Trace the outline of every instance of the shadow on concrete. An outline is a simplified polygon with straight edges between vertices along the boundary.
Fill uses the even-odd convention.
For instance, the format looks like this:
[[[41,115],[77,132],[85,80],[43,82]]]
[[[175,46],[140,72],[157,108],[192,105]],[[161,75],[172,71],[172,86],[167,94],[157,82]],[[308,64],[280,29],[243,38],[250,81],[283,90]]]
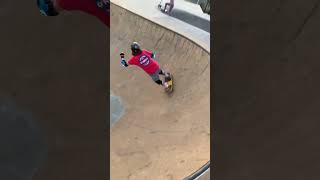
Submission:
[[[183,10],[173,8],[172,13],[171,11],[171,16],[176,18],[189,24],[199,28],[205,31],[210,33],[210,21],[203,18],[195,15]]]

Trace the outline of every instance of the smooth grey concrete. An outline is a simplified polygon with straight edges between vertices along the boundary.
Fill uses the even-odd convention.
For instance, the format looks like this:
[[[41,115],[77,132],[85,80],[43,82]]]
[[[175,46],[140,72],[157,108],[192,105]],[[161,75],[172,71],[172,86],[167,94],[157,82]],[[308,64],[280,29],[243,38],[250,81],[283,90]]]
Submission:
[[[176,18],[185,22],[201,29],[209,33],[210,33],[210,20],[207,20],[199,16],[193,14],[181,9],[174,8],[171,13],[170,16]]]

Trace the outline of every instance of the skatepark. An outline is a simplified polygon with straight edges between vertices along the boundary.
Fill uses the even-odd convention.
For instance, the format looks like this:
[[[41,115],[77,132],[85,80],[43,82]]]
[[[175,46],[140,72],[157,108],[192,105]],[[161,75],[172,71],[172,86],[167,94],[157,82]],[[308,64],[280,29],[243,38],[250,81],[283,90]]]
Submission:
[[[158,180],[180,180],[190,176],[210,160],[210,57],[209,44],[201,47],[201,38],[190,39],[171,29],[170,23],[181,24],[185,27],[194,28],[180,21],[170,20],[165,21],[166,15],[152,13],[154,20],[147,14],[134,12],[122,6],[121,2],[114,1],[111,5],[111,22],[110,43],[111,47],[110,54],[110,85],[112,96],[120,100],[123,112],[116,122],[112,122],[110,142],[110,172],[112,180],[128,179],[133,180],[147,180],[151,179]],[[174,77],[174,90],[172,94],[166,94],[161,86],[155,84],[149,76],[136,67],[121,67],[119,52],[124,51],[127,59],[131,56],[130,45],[133,41],[139,42],[143,48],[156,51],[156,59],[164,70],[169,71]],[[208,179],[210,170],[206,170],[206,175],[201,174],[203,180]],[[169,24],[161,24],[161,22],[169,22]],[[157,10],[156,6],[151,5]],[[205,31],[203,36],[207,35]],[[164,21],[156,21],[160,19]]]

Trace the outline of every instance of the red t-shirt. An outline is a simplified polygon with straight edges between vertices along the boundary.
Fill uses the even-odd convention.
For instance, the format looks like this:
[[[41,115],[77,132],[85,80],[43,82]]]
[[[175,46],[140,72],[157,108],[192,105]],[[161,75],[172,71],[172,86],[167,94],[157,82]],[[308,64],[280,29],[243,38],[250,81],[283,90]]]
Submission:
[[[142,50],[142,53],[139,55],[131,57],[131,58],[128,62],[128,64],[133,65],[139,66],[141,68],[147,73],[150,75],[154,73],[159,69],[159,65],[157,61],[153,60],[151,57],[152,52],[146,50]]]
[[[110,9],[110,1],[108,0],[57,0],[57,3],[59,7],[65,10],[71,11],[72,10],[77,10],[85,12],[94,16],[100,19],[106,26],[110,27],[110,13],[109,15]]]

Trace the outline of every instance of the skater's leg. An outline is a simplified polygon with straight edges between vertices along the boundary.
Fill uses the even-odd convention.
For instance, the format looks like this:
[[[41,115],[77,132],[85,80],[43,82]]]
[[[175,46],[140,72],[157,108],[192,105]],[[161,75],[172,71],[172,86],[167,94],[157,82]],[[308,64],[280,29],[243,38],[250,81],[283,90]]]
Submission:
[[[165,70],[160,69],[159,74],[164,76],[165,78],[165,80],[164,78],[165,84],[166,82],[171,80],[170,73],[163,71]]]
[[[163,82],[159,79],[156,81],[154,82],[157,83],[157,84],[165,87],[166,88],[168,88],[168,83],[167,82],[161,83]]]
[[[170,15],[174,6],[173,4],[170,4],[170,7],[168,12],[169,12]]]
[[[157,83],[159,85],[163,86],[163,84],[161,80],[160,79],[154,82]]]
[[[164,9],[163,10],[165,11],[168,5],[168,3],[165,3]]]
[[[171,4],[169,3],[165,3],[164,12],[166,12],[167,6],[171,6]]]
[[[165,73],[161,68],[159,74],[161,75],[165,75]]]
[[[168,75],[170,74],[162,69],[161,68],[159,74],[165,76],[170,76]]]
[[[159,85],[163,85],[162,81],[160,79],[159,75],[161,70],[159,68],[156,72],[150,75],[154,82],[158,84]]]

